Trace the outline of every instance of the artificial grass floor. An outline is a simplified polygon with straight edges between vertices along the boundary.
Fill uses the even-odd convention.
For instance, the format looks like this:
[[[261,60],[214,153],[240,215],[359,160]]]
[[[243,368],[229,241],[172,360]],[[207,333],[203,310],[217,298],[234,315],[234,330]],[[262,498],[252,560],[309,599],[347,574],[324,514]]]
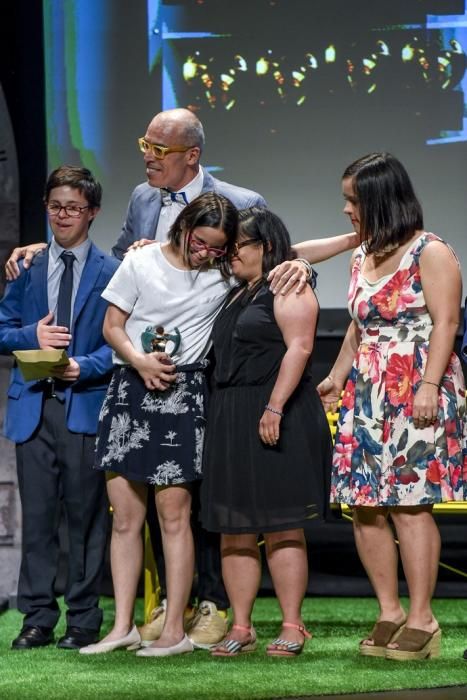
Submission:
[[[83,656],[73,651],[59,650],[52,646],[29,651],[10,651],[10,643],[21,627],[21,615],[16,611],[9,611],[0,616],[0,700],[20,699],[37,700],[94,699],[137,700],[147,698],[165,700],[220,700],[231,698],[240,700],[276,698],[414,688],[427,688],[467,684],[467,662],[462,660],[462,653],[467,644],[467,600],[435,600],[434,609],[443,630],[442,654],[440,658],[428,661],[401,663],[378,658],[360,657],[358,653],[358,641],[371,629],[377,610],[374,599],[310,598],[304,602],[304,620],[314,636],[300,657],[289,659],[268,658],[264,652],[265,645],[276,636],[279,630],[279,611],[275,599],[263,598],[256,601],[254,621],[259,641],[259,651],[234,658],[214,659],[205,651],[164,659],[138,658],[125,650],[97,656]],[[112,622],[113,599],[103,599],[102,604],[105,611],[105,632]],[[62,635],[64,626],[62,621],[55,632]],[[142,606],[139,601],[138,612],[141,617]]]

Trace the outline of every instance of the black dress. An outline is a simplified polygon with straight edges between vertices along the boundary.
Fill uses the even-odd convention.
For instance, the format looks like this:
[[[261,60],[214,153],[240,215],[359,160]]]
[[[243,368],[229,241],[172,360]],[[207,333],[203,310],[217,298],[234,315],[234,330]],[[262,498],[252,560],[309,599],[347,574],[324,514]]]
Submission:
[[[285,406],[285,415],[280,424],[280,439],[276,447],[266,446],[259,438],[259,422],[274,386],[286,348],[281,332],[276,323],[273,311],[274,296],[265,285],[251,300],[246,291],[225,306],[214,323],[213,336],[216,365],[214,376],[214,388],[209,408],[203,466],[204,479],[201,488],[203,526],[210,531],[228,533],[261,533],[303,527],[305,519],[324,514],[328,500],[332,445],[328,423],[320,400],[311,378],[310,365],[306,367],[300,383]]]

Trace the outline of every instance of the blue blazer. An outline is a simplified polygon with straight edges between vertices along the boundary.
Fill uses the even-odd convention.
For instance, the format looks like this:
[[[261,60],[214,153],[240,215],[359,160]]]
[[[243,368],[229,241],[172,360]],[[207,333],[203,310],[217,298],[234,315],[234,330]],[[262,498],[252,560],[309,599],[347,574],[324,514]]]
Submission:
[[[142,238],[155,239],[162,202],[159,188],[153,187],[146,182],[136,187],[131,196],[126,217],[121,234],[112,250],[112,254],[121,260],[124,254],[132,243]],[[253,206],[266,207],[266,202],[263,197],[256,192],[221,181],[211,176],[208,172],[204,170],[202,193],[213,192],[220,194],[228,198],[237,209],[247,208]]]
[[[71,333],[73,338],[66,352],[80,364],[80,378],[65,389],[66,424],[71,432],[95,434],[100,410],[109,380],[112,366],[112,352],[102,336],[103,322],[108,303],[100,296],[120,263],[100,250],[92,243],[82,274],[74,305]],[[43,254],[36,255],[30,268],[26,270],[21,266],[21,273],[17,280],[7,283],[4,296],[0,302],[0,353],[6,355],[16,350],[39,349],[37,337],[37,322],[48,314],[47,274],[48,270],[48,247]],[[41,419],[44,382],[30,381],[26,383],[16,365],[11,371],[4,431],[6,437],[18,443],[28,440],[36,429]]]

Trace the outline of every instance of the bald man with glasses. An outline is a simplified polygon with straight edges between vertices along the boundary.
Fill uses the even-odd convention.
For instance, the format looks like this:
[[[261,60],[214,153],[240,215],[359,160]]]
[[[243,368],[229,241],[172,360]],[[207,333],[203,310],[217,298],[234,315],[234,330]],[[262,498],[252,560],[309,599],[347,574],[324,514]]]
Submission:
[[[265,207],[266,203],[263,197],[256,192],[216,179],[201,166],[200,159],[204,146],[204,132],[202,124],[192,112],[186,109],[174,109],[159,113],[151,121],[144,136],[137,141],[142,152],[146,169],[147,182],[139,185],[132,194],[122,232],[111,252],[120,259],[131,245],[140,239],[165,241],[170,227],[184,206],[202,193],[213,192],[227,197],[238,209],[254,206]]]

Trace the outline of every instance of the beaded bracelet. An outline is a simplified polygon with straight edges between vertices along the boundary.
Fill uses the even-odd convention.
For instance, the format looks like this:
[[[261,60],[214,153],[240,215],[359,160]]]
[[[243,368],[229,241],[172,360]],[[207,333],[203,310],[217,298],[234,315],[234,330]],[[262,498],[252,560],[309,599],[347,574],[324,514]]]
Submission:
[[[311,278],[313,273],[313,269],[311,264],[307,259],[303,258],[298,257],[300,258],[295,258],[295,261],[303,263],[306,269],[307,273],[307,278],[309,279]]]
[[[431,385],[437,387],[438,389],[441,388],[441,384],[439,384],[423,379],[421,379],[420,382],[422,383]]]
[[[281,411],[272,407],[267,404],[265,406],[265,410],[267,410],[282,417],[284,416],[284,412]]]

